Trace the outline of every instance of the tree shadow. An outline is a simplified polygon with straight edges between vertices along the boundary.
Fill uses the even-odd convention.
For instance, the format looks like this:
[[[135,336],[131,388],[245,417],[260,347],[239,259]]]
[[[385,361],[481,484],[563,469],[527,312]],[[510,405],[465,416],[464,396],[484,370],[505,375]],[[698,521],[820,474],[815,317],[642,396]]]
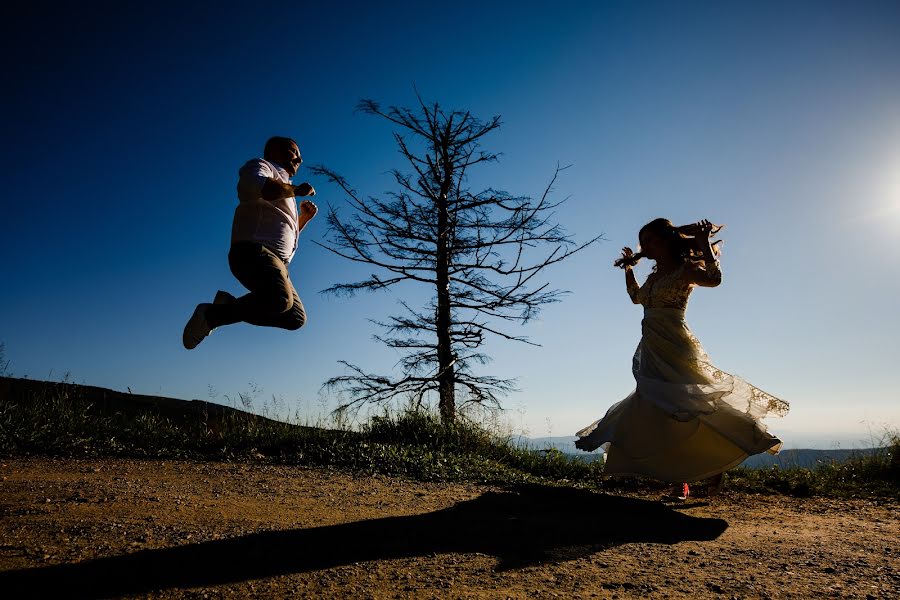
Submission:
[[[315,570],[366,561],[426,556],[438,553],[481,553],[497,557],[499,570],[581,557],[612,546],[636,542],[671,544],[683,541],[715,540],[727,527],[725,520],[687,516],[657,502],[607,495],[584,490],[538,486],[521,486],[500,492],[489,492],[446,509],[420,515],[375,519],[313,528],[262,532],[234,538],[139,552],[73,564],[0,572],[0,588],[16,598],[39,597],[87,598],[146,593],[153,590],[217,585]]]

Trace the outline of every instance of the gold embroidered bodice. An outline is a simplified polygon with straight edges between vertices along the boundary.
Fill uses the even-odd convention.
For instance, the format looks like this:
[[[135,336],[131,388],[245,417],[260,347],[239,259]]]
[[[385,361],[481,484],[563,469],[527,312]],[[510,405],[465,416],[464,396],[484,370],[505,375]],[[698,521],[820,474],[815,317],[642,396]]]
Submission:
[[[646,308],[674,308],[682,310],[686,309],[689,297],[695,285],[706,285],[711,287],[720,284],[722,276],[718,261],[699,262],[693,261],[687,261],[677,269],[665,274],[652,273],[648,276],[643,285],[638,286],[636,282],[629,282],[627,288],[628,293],[634,303],[642,305]]]

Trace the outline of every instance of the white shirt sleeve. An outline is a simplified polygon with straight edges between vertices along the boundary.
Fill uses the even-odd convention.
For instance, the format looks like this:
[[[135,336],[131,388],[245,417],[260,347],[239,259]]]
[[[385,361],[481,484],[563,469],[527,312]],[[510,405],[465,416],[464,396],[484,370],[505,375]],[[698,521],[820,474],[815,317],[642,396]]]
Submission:
[[[259,202],[262,198],[262,187],[267,179],[277,179],[270,164],[266,161],[261,159],[252,159],[246,163],[239,171],[239,180],[237,188],[238,199],[242,202]]]

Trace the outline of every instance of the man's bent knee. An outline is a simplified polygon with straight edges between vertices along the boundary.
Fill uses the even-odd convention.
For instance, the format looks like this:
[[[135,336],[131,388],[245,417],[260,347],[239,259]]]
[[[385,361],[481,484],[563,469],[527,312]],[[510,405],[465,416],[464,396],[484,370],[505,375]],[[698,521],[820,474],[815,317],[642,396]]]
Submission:
[[[305,325],[307,319],[305,313],[300,312],[292,314],[290,319],[286,322],[285,328],[289,330],[294,331],[299,329]]]
[[[294,307],[294,303],[292,295],[275,294],[266,297],[260,304],[261,308],[267,313],[273,315],[279,315],[291,311]]]

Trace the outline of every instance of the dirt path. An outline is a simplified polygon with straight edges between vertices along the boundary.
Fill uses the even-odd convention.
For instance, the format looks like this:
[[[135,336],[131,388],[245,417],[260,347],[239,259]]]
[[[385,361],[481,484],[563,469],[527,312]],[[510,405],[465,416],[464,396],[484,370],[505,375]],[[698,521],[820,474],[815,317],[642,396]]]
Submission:
[[[275,598],[431,598],[653,597],[804,598],[822,594],[842,598],[900,598],[900,504],[727,494],[711,503],[698,502],[673,509],[651,499],[608,496],[580,490],[528,487],[513,490],[461,484],[429,484],[381,476],[358,476],[306,468],[241,464],[112,460],[9,459],[0,462],[0,585],[4,598],[34,597]]]

